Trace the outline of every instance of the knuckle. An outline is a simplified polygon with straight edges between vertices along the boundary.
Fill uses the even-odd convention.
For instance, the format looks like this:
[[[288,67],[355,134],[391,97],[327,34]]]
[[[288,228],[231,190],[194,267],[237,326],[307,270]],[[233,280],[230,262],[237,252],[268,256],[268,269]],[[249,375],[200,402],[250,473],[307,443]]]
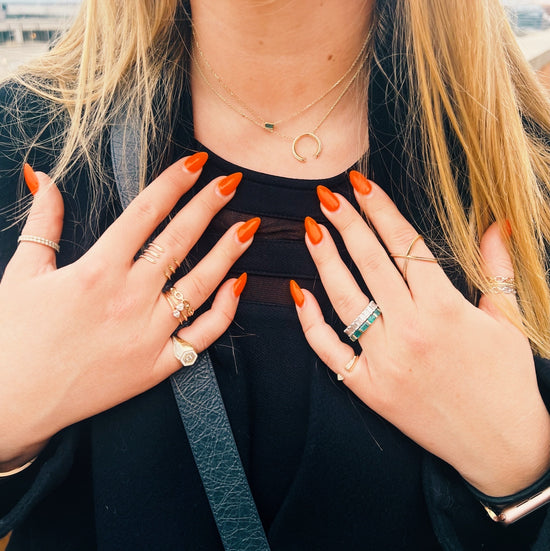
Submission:
[[[410,226],[400,227],[394,230],[391,238],[391,242],[396,244],[399,249],[400,250],[395,253],[399,252],[401,255],[401,251],[405,252],[405,251],[410,245],[414,238],[418,235],[416,231]],[[412,251],[411,254],[415,254]]]
[[[190,245],[189,240],[186,236],[169,225],[165,229],[162,234],[162,238],[164,245],[166,249],[174,252],[175,255],[182,251],[187,251]]]
[[[335,298],[334,305],[336,311],[345,313],[343,314],[350,317],[349,322],[351,322],[353,318],[361,312],[359,306],[362,302],[357,296],[349,294],[342,294]]]
[[[375,250],[365,250],[367,251],[362,251],[360,255],[357,259],[357,264],[359,268],[363,271],[369,272],[373,272],[379,270],[383,265],[385,263],[385,259],[379,251]]]
[[[401,339],[407,351],[409,356],[416,357],[424,357],[428,354],[430,347],[429,341],[426,335],[426,332],[421,329],[419,324],[415,323],[416,324],[405,324],[401,331]]]
[[[142,196],[138,196],[134,203],[134,209],[135,215],[138,219],[143,220],[147,222],[154,221],[160,221],[162,217],[161,213],[158,207],[150,200]]]
[[[183,287],[188,296],[193,298],[193,308],[196,308],[206,300],[206,299],[213,291],[208,280],[199,274],[199,277],[192,275],[185,280]]]
[[[78,283],[83,291],[93,289],[98,286],[99,282],[103,280],[105,274],[109,272],[110,267],[108,262],[100,257],[97,256],[93,258],[81,263],[78,275]]]

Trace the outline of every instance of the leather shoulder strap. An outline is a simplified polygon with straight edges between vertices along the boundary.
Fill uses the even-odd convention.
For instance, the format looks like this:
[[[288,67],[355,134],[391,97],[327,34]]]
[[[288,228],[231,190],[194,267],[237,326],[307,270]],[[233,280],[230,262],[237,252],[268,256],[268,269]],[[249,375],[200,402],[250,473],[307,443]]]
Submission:
[[[247,481],[208,351],[203,351],[192,368],[183,368],[170,377],[177,405],[206,494],[223,544],[226,551],[269,551],[269,545]],[[111,132],[111,151],[115,180],[123,208],[137,195],[139,135],[130,124],[120,123],[113,126]]]

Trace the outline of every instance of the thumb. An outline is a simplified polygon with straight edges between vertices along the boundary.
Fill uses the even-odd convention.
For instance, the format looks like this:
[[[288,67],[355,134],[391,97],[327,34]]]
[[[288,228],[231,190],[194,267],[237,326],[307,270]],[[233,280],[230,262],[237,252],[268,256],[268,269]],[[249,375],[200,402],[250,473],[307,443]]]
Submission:
[[[56,269],[56,252],[52,245],[59,243],[63,224],[64,207],[62,197],[57,187],[46,174],[34,171],[30,165],[24,164],[24,178],[29,189],[34,196],[33,202],[20,237],[19,245],[12,259],[6,269],[6,276],[22,278],[31,277],[43,272]]]
[[[503,224],[494,223],[485,231],[480,243],[480,248],[485,274],[489,281],[488,288],[489,292],[482,296],[479,303],[479,307],[496,319],[509,319],[505,312],[513,314],[519,310],[513,283],[514,273],[512,261],[506,243],[506,239],[511,233],[508,221]]]

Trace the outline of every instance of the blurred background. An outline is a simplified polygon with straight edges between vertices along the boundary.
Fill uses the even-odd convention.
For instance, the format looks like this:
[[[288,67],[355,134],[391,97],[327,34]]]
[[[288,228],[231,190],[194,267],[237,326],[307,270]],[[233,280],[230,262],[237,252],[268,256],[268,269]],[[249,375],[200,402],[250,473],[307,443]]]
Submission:
[[[50,41],[67,26],[78,10],[81,0],[0,0],[0,78],[4,78],[19,65],[47,50]],[[502,0],[523,51],[535,69],[540,72],[541,78],[550,91],[550,0]]]

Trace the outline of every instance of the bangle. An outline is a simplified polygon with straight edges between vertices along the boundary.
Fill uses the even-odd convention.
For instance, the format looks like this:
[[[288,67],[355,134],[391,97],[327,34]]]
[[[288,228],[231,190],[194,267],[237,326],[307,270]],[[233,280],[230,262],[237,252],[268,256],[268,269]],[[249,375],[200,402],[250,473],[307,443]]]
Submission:
[[[37,456],[36,456],[23,465],[12,470],[5,472],[0,472],[0,478],[6,478],[17,474],[23,471],[29,467],[31,465],[32,465],[37,458]]]

